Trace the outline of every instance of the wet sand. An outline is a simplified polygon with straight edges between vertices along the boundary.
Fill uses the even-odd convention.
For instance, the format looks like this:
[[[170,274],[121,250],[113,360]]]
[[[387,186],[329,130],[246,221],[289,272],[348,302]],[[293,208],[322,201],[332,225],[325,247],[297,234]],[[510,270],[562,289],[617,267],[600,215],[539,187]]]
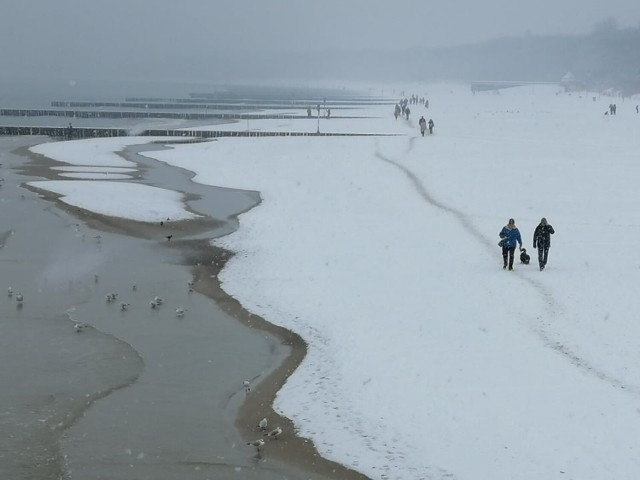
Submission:
[[[28,405],[29,435],[24,439],[9,442],[9,456],[0,460],[0,473],[14,473],[40,458],[34,465],[49,465],[32,471],[29,478],[238,478],[254,478],[365,479],[360,474],[319,457],[311,441],[295,436],[292,422],[277,415],[271,407],[275,394],[306,354],[306,346],[300,337],[250,314],[220,289],[217,274],[231,254],[210,246],[207,239],[232,231],[237,223],[235,216],[258,202],[256,193],[216,191],[215,202],[206,196],[214,189],[190,183],[191,173],[136,156],[133,148],[127,157],[141,162],[140,181],[186,192],[194,210],[219,209],[225,195],[237,195],[227,218],[216,211],[216,218],[187,222],[169,222],[163,226],[101,216],[62,204],[52,194],[38,200],[34,194],[18,187],[7,200],[16,216],[10,231],[23,231],[46,250],[61,240],[69,252],[55,254],[64,267],[50,268],[50,255],[33,263],[32,277],[37,280],[20,311],[8,300],[1,305],[10,314],[1,324],[3,345],[0,378],[4,384],[19,384],[20,369],[5,367],[24,364],[15,357],[22,353],[36,372],[43,364],[62,377],[56,384],[74,401],[59,403],[47,376],[31,375],[27,386],[34,398],[2,395],[10,409],[3,408],[2,425],[17,428],[26,423],[14,413]],[[54,162],[31,154],[10,163],[28,177],[58,178],[49,168]],[[245,443],[261,436],[255,424],[262,416],[285,429],[281,439],[268,441],[261,454]],[[1,233],[0,262],[13,263],[14,271],[24,270],[13,233]],[[36,356],[15,346],[28,322],[18,323],[28,315],[32,336],[38,336]],[[84,267],[63,282],[56,276],[81,254]],[[132,304],[126,312],[105,303],[105,292],[118,291],[121,300]],[[149,301],[155,294],[165,297],[167,305],[158,311],[149,308]],[[68,317],[93,326],[76,334]],[[20,462],[9,462],[28,444],[33,452]],[[47,222],[24,222],[24,215],[33,216],[33,210],[47,218]],[[179,305],[188,309],[184,319],[177,319],[172,312]],[[245,394],[242,379],[253,379],[251,391]],[[194,278],[196,294],[188,293],[187,281]],[[39,345],[48,338],[56,339],[47,350]],[[59,328],[57,332],[42,331],[42,324]],[[55,412],[51,417],[39,418],[47,408]],[[55,276],[58,289],[47,288]],[[59,351],[70,351],[67,363]],[[43,445],[36,448],[37,439],[44,436]],[[171,242],[164,240],[169,231],[174,236]],[[6,189],[0,192],[0,200],[5,200]],[[28,169],[20,168],[30,158]],[[0,277],[7,281],[4,267]],[[44,231],[47,239],[37,239]]]

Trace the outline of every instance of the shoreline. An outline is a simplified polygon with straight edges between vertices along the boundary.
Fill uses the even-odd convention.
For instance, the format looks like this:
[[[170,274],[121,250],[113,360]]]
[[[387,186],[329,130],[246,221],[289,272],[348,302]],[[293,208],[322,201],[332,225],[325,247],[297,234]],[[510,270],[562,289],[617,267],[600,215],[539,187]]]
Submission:
[[[191,220],[168,222],[163,226],[152,223],[140,222],[117,217],[109,217],[69,205],[61,201],[58,195],[22,184],[26,188],[36,192],[45,200],[54,201],[57,206],[81,219],[94,229],[149,240],[159,240],[169,232],[175,236],[175,240],[164,245],[179,250],[184,266],[191,267],[195,284],[194,290],[212,300],[224,311],[247,327],[265,332],[276,338],[281,344],[289,347],[289,353],[283,362],[264,378],[260,378],[248,393],[239,408],[234,424],[244,440],[250,442],[263,434],[255,426],[255,420],[267,416],[272,426],[280,425],[285,431],[279,440],[269,441],[265,447],[265,456],[327,479],[366,480],[370,478],[347,467],[320,456],[311,440],[298,436],[292,421],[272,410],[277,393],[306,356],[307,345],[301,337],[294,332],[270,323],[260,317],[247,312],[237,300],[225,293],[217,276],[233,253],[211,245],[209,241],[216,237],[203,240],[181,240],[181,238],[211,230],[224,222],[209,217],[199,220]],[[22,169],[30,175],[51,179],[61,178],[49,167],[63,163],[32,152],[26,146],[16,149],[13,153],[29,159],[29,164]]]

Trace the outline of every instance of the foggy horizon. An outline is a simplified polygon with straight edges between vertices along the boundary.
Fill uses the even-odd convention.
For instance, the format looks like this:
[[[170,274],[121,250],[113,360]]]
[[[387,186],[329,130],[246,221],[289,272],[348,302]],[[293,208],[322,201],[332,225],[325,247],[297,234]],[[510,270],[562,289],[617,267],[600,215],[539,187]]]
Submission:
[[[162,0],[113,1],[107,4],[83,0],[9,0],[0,17],[0,40],[5,47],[0,55],[0,81],[68,82],[107,79],[134,81],[197,82],[248,80],[287,74],[298,63],[297,77],[318,78],[319,74],[340,78],[340,69],[326,60],[333,55],[377,52],[386,55],[412,49],[428,49],[478,44],[503,38],[560,35],[585,35],[602,25],[617,29],[636,28],[640,25],[640,5],[634,0],[613,0],[609,2],[572,0],[545,0],[524,4],[507,0],[488,0],[482,3],[466,1],[434,4],[415,0],[401,0],[395,3],[362,0],[313,2],[305,0],[262,1],[258,0],[221,1],[189,0],[179,3]],[[310,70],[300,59],[315,63]]]

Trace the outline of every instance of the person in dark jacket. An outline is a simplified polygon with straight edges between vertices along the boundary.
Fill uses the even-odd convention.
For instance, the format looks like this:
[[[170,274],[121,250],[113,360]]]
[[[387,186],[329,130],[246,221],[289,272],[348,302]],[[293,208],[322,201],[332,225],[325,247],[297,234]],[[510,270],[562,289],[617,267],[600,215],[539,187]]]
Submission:
[[[422,116],[419,121],[419,123],[421,134],[424,138],[424,136],[427,126],[427,124],[425,119],[424,116]]]
[[[503,227],[499,235],[501,240],[499,244],[502,248],[503,264],[503,269],[513,270],[514,254],[516,246],[517,244],[522,251],[522,241],[520,233],[515,224],[515,220],[511,218],[506,226]]]
[[[432,119],[430,119],[428,123],[429,133],[431,134],[433,133],[434,123]]]
[[[539,267],[541,272],[546,267],[550,245],[550,236],[555,233],[554,228],[547,222],[546,218],[543,217],[534,232],[533,239],[533,247],[538,249],[538,253]]]

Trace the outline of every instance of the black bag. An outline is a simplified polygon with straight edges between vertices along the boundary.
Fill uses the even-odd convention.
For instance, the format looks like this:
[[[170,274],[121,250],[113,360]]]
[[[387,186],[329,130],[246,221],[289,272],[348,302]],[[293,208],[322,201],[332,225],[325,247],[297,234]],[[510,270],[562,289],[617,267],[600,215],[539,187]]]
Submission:
[[[504,247],[504,245],[505,239],[501,239],[498,243],[499,248],[500,247]]]

